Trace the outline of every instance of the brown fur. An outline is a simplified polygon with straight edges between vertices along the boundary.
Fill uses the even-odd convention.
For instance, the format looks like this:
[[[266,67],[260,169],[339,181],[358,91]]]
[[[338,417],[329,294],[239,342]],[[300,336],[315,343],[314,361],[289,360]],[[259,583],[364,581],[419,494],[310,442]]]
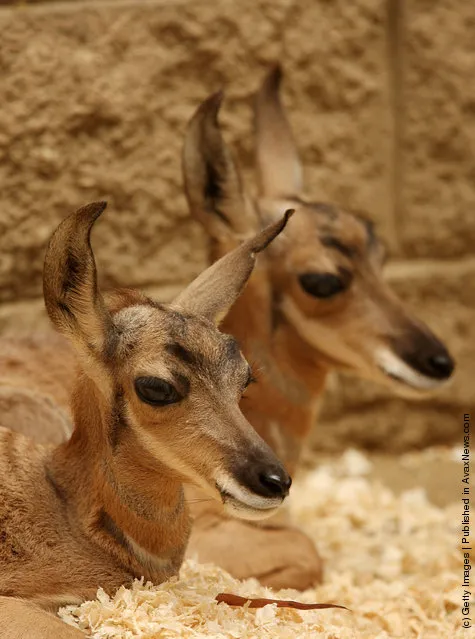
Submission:
[[[279,102],[280,71],[276,68],[269,74],[256,98],[257,158],[260,195],[251,202],[243,189],[237,168],[219,130],[217,116],[222,96],[213,96],[199,108],[187,133],[184,155],[185,186],[192,213],[203,225],[212,239],[211,256],[214,260],[236,246],[241,238],[254,232],[286,207],[296,208],[297,212],[284,237],[278,238],[259,262],[249,284],[227,317],[223,327],[238,338],[248,359],[255,364],[258,382],[247,389],[241,407],[247,418],[291,470],[297,467],[301,452],[315,423],[327,375],[333,370],[342,370],[389,385],[396,392],[407,392],[408,385],[389,376],[375,365],[373,354],[378,347],[384,346],[398,356],[410,353],[446,352],[442,344],[392,294],[381,276],[385,250],[370,225],[359,217],[335,205],[304,200],[301,193],[302,172],[290,127]],[[272,522],[272,544],[263,543],[263,531],[255,525],[227,519],[212,503],[204,502],[192,506],[196,521],[187,551],[205,561],[213,561],[240,577],[256,576],[264,583],[272,586],[304,588],[321,578],[321,561],[311,542],[300,532],[282,523]],[[307,271],[336,273],[343,268],[350,272],[352,281],[347,291],[333,299],[321,300],[308,296],[299,285],[298,275]],[[54,351],[46,346],[43,356],[55,364],[65,358],[64,349]],[[69,380],[61,374],[55,395],[61,396]],[[37,351],[30,356],[33,361],[38,355]]]
[[[238,515],[268,516],[288,493],[289,478],[271,451],[243,417],[237,404],[249,378],[249,368],[233,338],[218,332],[213,319],[224,314],[238,296],[252,270],[255,255],[283,229],[287,218],[274,224],[203,273],[195,284],[181,294],[175,305],[163,306],[134,291],[115,292],[105,301],[97,287],[95,265],[89,239],[91,227],[105,206],[99,202],[80,209],[59,226],[48,247],[44,275],[45,304],[57,329],[72,342],[78,362],[71,407],[73,435],[57,447],[41,445],[19,433],[0,427],[0,622],[2,639],[67,639],[84,635],[59,622],[49,612],[61,605],[94,597],[99,585],[111,593],[137,576],[158,583],[178,573],[190,530],[190,516],[182,484],[195,482],[213,499],[228,505]],[[58,350],[25,366],[22,377],[15,368],[22,349],[9,349],[10,388],[20,388],[21,381],[37,382],[43,398],[57,391],[59,416],[73,361],[59,340]],[[147,376],[167,380],[182,398],[163,406],[146,403],[138,393],[137,381]],[[262,474],[280,477],[282,493],[260,493],[254,477],[256,464]],[[61,350],[66,356],[54,377],[51,354]],[[231,493],[235,485],[247,501]],[[30,340],[23,348],[42,346]],[[222,477],[234,482],[221,488]]]
[[[198,109],[188,129],[183,156],[186,190],[191,210],[210,235],[212,260],[233,247],[240,237],[254,232],[284,208],[291,207],[297,211],[288,233],[274,244],[256,269],[250,284],[224,322],[224,329],[238,338],[247,357],[258,364],[258,383],[250,388],[242,404],[243,411],[254,426],[292,472],[297,468],[301,452],[315,423],[327,375],[332,370],[342,370],[386,384],[398,392],[422,393],[426,388],[409,389],[408,381],[435,387],[441,380],[434,381],[411,369],[406,380],[396,379],[381,368],[376,356],[381,348],[389,350],[398,364],[402,359],[407,366],[421,367],[431,354],[444,358],[448,377],[453,365],[445,348],[429,329],[416,319],[392,293],[382,278],[384,249],[371,224],[358,216],[335,205],[304,200],[302,196],[302,172],[291,130],[279,100],[280,69],[275,68],[267,77],[256,97],[257,154],[259,197],[252,202],[242,190],[238,170],[222,138],[216,121],[221,100],[213,96]],[[304,588],[321,579],[321,561],[309,539],[280,520],[265,524],[269,537],[253,524],[229,520],[212,505],[203,504],[195,508],[195,521],[187,552],[203,561],[213,561],[239,577],[256,576],[267,586]],[[346,281],[346,291],[325,299],[318,299],[304,291],[298,277],[306,273],[335,275]],[[233,538],[232,553],[224,539]]]

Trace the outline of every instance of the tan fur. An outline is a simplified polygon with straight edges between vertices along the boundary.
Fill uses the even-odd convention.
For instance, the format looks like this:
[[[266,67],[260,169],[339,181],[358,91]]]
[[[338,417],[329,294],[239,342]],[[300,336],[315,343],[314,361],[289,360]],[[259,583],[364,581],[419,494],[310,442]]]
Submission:
[[[94,597],[99,585],[109,592],[142,576],[158,584],[178,573],[190,530],[189,510],[182,485],[191,481],[205,490],[209,498],[229,505],[233,512],[263,517],[273,512],[288,492],[289,478],[275,456],[242,415],[237,404],[248,380],[249,368],[232,338],[219,332],[210,317],[223,314],[235,300],[251,272],[255,255],[283,229],[287,218],[272,225],[209,270],[199,276],[199,296],[195,296],[196,284],[182,294],[175,305],[163,306],[134,291],[113,292],[106,302],[97,288],[95,265],[89,239],[92,225],[105,207],[101,202],[82,208],[59,225],[48,247],[44,275],[45,304],[56,327],[73,345],[78,362],[70,413],[73,430],[71,437],[59,446],[40,445],[24,435],[0,426],[0,623],[2,639],[66,639],[84,636],[49,614],[58,606]],[[37,403],[57,394],[56,414],[67,421],[62,409],[74,361],[61,341],[48,341],[49,349],[41,350],[44,344],[32,340],[3,353],[10,372],[10,388],[20,391],[22,381],[37,389]],[[145,376],[168,381],[181,397],[166,405],[149,405],[138,394],[137,382]],[[262,492],[254,477],[256,467],[282,482],[280,495]],[[28,361],[21,374],[16,364],[29,348],[36,352],[36,362]],[[228,476],[227,492],[222,492],[218,481]],[[238,496],[229,493],[229,485],[238,487]],[[37,419],[53,417],[37,412]],[[63,366],[55,367],[60,356]]]
[[[315,423],[327,375],[331,370],[342,370],[389,385],[394,391],[407,393],[408,385],[389,376],[376,364],[374,355],[378,348],[425,350],[433,348],[445,353],[443,345],[394,297],[381,276],[385,250],[377,237],[370,243],[367,226],[359,217],[335,205],[304,200],[301,193],[301,168],[290,128],[279,101],[280,70],[276,68],[269,74],[256,98],[257,153],[259,197],[252,202],[243,190],[237,167],[220,134],[217,118],[222,96],[212,96],[200,106],[188,130],[184,150],[185,187],[192,212],[211,236],[211,259],[216,259],[236,246],[241,238],[254,232],[289,206],[297,211],[285,235],[276,240],[257,265],[249,284],[227,317],[223,328],[239,339],[246,357],[255,365],[258,383],[247,388],[241,407],[250,422],[291,470],[297,468],[301,452]],[[187,552],[205,561],[213,561],[240,577],[257,576],[264,583],[272,586],[305,588],[322,577],[322,565],[317,552],[301,532],[282,524],[272,524],[272,544],[263,543],[262,527],[240,521],[229,521],[213,503],[206,502],[193,505],[196,520]],[[344,294],[328,300],[319,300],[308,296],[299,285],[298,274],[310,271],[337,273],[339,268],[350,269],[353,283]],[[322,241],[322,237],[332,238],[353,251],[350,258]],[[63,350],[45,348],[45,355],[52,364],[63,359]],[[61,396],[69,380],[64,375],[58,381],[57,391]],[[200,498],[200,493],[194,490],[189,499]],[[424,389],[411,389],[419,395]]]
[[[342,370],[386,384],[398,392],[418,394],[441,384],[405,368],[399,359],[413,353],[422,359],[432,353],[446,357],[448,369],[452,363],[443,345],[391,292],[381,276],[385,250],[368,222],[336,205],[307,201],[302,198],[302,172],[291,130],[279,100],[280,69],[275,67],[267,77],[256,97],[257,156],[259,197],[252,202],[239,188],[238,170],[221,136],[217,122],[220,100],[211,97],[198,109],[188,129],[183,157],[186,189],[191,211],[210,234],[212,260],[233,247],[244,234],[254,232],[284,208],[293,207],[297,212],[287,234],[276,241],[256,269],[249,285],[224,322],[224,328],[238,338],[247,357],[258,365],[258,384],[249,387],[242,404],[243,412],[292,472],[297,468],[301,452],[315,423],[327,375],[332,370]],[[239,521],[230,522],[213,504],[195,507],[195,521],[187,552],[205,561],[214,561],[238,577],[256,576],[267,586],[305,588],[322,578],[321,561],[312,544],[301,532],[281,523],[265,523],[268,537],[255,525]],[[306,273],[344,274],[352,280],[346,291],[329,299],[316,299],[301,288],[299,276]],[[399,381],[381,369],[384,363],[408,377]],[[224,539],[232,535],[232,554]]]

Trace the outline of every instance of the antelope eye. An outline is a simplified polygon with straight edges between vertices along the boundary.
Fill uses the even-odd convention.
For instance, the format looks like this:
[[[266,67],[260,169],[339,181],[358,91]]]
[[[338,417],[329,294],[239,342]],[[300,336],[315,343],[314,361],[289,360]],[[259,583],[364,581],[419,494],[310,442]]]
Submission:
[[[140,377],[135,380],[135,389],[140,400],[153,406],[163,406],[181,401],[182,397],[170,383],[162,379],[155,377]]]
[[[331,273],[306,273],[299,276],[299,280],[300,284],[305,291],[308,294],[321,299],[328,299],[346,290],[350,281],[350,274],[346,272],[340,275],[336,275]]]

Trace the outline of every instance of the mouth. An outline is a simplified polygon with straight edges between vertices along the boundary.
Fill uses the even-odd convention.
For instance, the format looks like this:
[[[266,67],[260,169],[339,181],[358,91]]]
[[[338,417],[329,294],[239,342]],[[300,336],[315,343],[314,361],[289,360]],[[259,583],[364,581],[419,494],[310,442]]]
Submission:
[[[379,370],[387,377],[391,380],[405,387],[418,391],[429,391],[438,388],[443,385],[443,382],[427,379],[416,383],[412,380],[407,379],[397,373],[391,371],[383,367],[379,367]]]
[[[257,520],[267,518],[274,514],[284,501],[284,497],[263,497],[250,491],[230,478],[226,478],[222,483],[216,482],[215,486],[220,495],[225,510],[235,517],[252,520]]]
[[[413,391],[419,394],[428,393],[442,387],[449,379],[438,379],[423,374],[407,364],[395,354],[388,350],[383,350],[376,354],[376,365],[380,371],[400,388]]]

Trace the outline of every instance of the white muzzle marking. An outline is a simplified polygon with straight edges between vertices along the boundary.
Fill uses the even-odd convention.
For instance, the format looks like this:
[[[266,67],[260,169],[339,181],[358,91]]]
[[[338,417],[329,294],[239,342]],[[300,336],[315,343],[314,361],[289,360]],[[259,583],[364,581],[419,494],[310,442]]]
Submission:
[[[224,507],[230,514],[247,519],[262,519],[270,516],[280,507],[283,502],[283,498],[279,497],[264,497],[250,491],[237,482],[232,476],[224,472],[220,472],[216,478],[216,485],[222,496]]]
[[[445,380],[436,380],[419,373],[408,365],[390,350],[385,348],[380,348],[375,353],[374,357],[377,365],[383,373],[392,378],[415,389],[428,391],[438,388],[443,384]]]

